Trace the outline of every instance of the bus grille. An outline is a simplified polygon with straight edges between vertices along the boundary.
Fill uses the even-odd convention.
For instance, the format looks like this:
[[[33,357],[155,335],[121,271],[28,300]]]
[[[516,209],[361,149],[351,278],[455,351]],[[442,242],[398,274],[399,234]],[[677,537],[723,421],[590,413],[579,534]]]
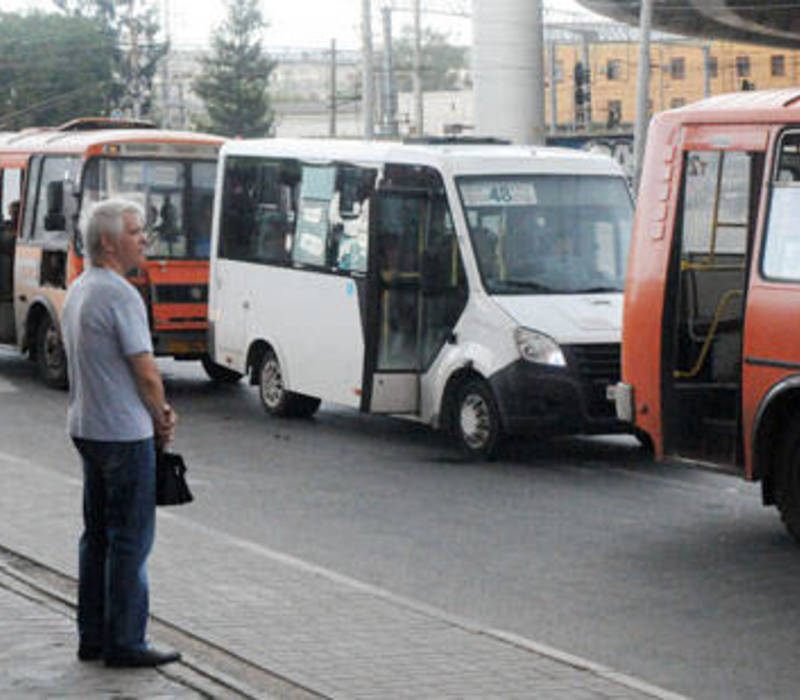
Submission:
[[[194,304],[207,303],[208,295],[208,289],[206,284],[189,284],[187,285],[156,285],[154,289],[154,302],[159,303],[189,303]]]
[[[580,377],[586,391],[587,411],[591,417],[604,418],[613,418],[615,414],[614,404],[606,398],[606,387],[619,381],[621,373],[621,347],[619,343],[611,344],[593,344],[565,346],[569,360]]]

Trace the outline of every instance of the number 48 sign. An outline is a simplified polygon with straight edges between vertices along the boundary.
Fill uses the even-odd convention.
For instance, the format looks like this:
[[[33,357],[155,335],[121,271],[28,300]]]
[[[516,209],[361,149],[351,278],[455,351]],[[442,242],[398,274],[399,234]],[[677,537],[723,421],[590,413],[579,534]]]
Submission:
[[[505,180],[501,181],[484,181],[466,184],[461,187],[466,207],[517,206],[528,206],[537,204],[536,190],[533,183],[528,181]]]

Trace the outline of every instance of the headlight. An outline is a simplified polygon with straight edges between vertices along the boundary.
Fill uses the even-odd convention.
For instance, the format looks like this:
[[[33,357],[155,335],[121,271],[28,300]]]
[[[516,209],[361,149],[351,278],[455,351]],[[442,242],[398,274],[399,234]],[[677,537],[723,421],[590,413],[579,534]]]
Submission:
[[[566,360],[558,344],[550,337],[538,332],[520,327],[514,331],[514,337],[522,358],[530,362],[562,367],[566,365]]]

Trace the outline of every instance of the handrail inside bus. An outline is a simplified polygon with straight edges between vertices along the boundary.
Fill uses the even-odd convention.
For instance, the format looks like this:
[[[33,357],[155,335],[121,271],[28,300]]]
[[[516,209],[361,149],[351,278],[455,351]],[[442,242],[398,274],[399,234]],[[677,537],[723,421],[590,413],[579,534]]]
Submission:
[[[737,289],[731,289],[724,294],[719,302],[709,331],[695,365],[689,370],[678,370],[674,371],[673,376],[677,379],[690,379],[696,377],[702,368],[709,352],[712,343],[715,338],[717,328],[719,324],[724,310],[730,300],[737,296],[743,296],[743,290]]]

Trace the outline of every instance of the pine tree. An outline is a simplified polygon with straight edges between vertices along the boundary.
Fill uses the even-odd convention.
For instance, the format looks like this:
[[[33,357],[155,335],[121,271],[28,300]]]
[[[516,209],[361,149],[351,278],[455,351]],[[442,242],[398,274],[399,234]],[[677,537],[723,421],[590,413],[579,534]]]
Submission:
[[[271,130],[273,118],[268,91],[269,77],[277,64],[262,50],[261,39],[266,25],[256,0],[226,0],[227,17],[212,35],[212,52],[202,59],[202,73],[193,84],[193,89],[205,104],[208,119],[196,120],[199,127],[226,136],[252,137],[268,135]]]

